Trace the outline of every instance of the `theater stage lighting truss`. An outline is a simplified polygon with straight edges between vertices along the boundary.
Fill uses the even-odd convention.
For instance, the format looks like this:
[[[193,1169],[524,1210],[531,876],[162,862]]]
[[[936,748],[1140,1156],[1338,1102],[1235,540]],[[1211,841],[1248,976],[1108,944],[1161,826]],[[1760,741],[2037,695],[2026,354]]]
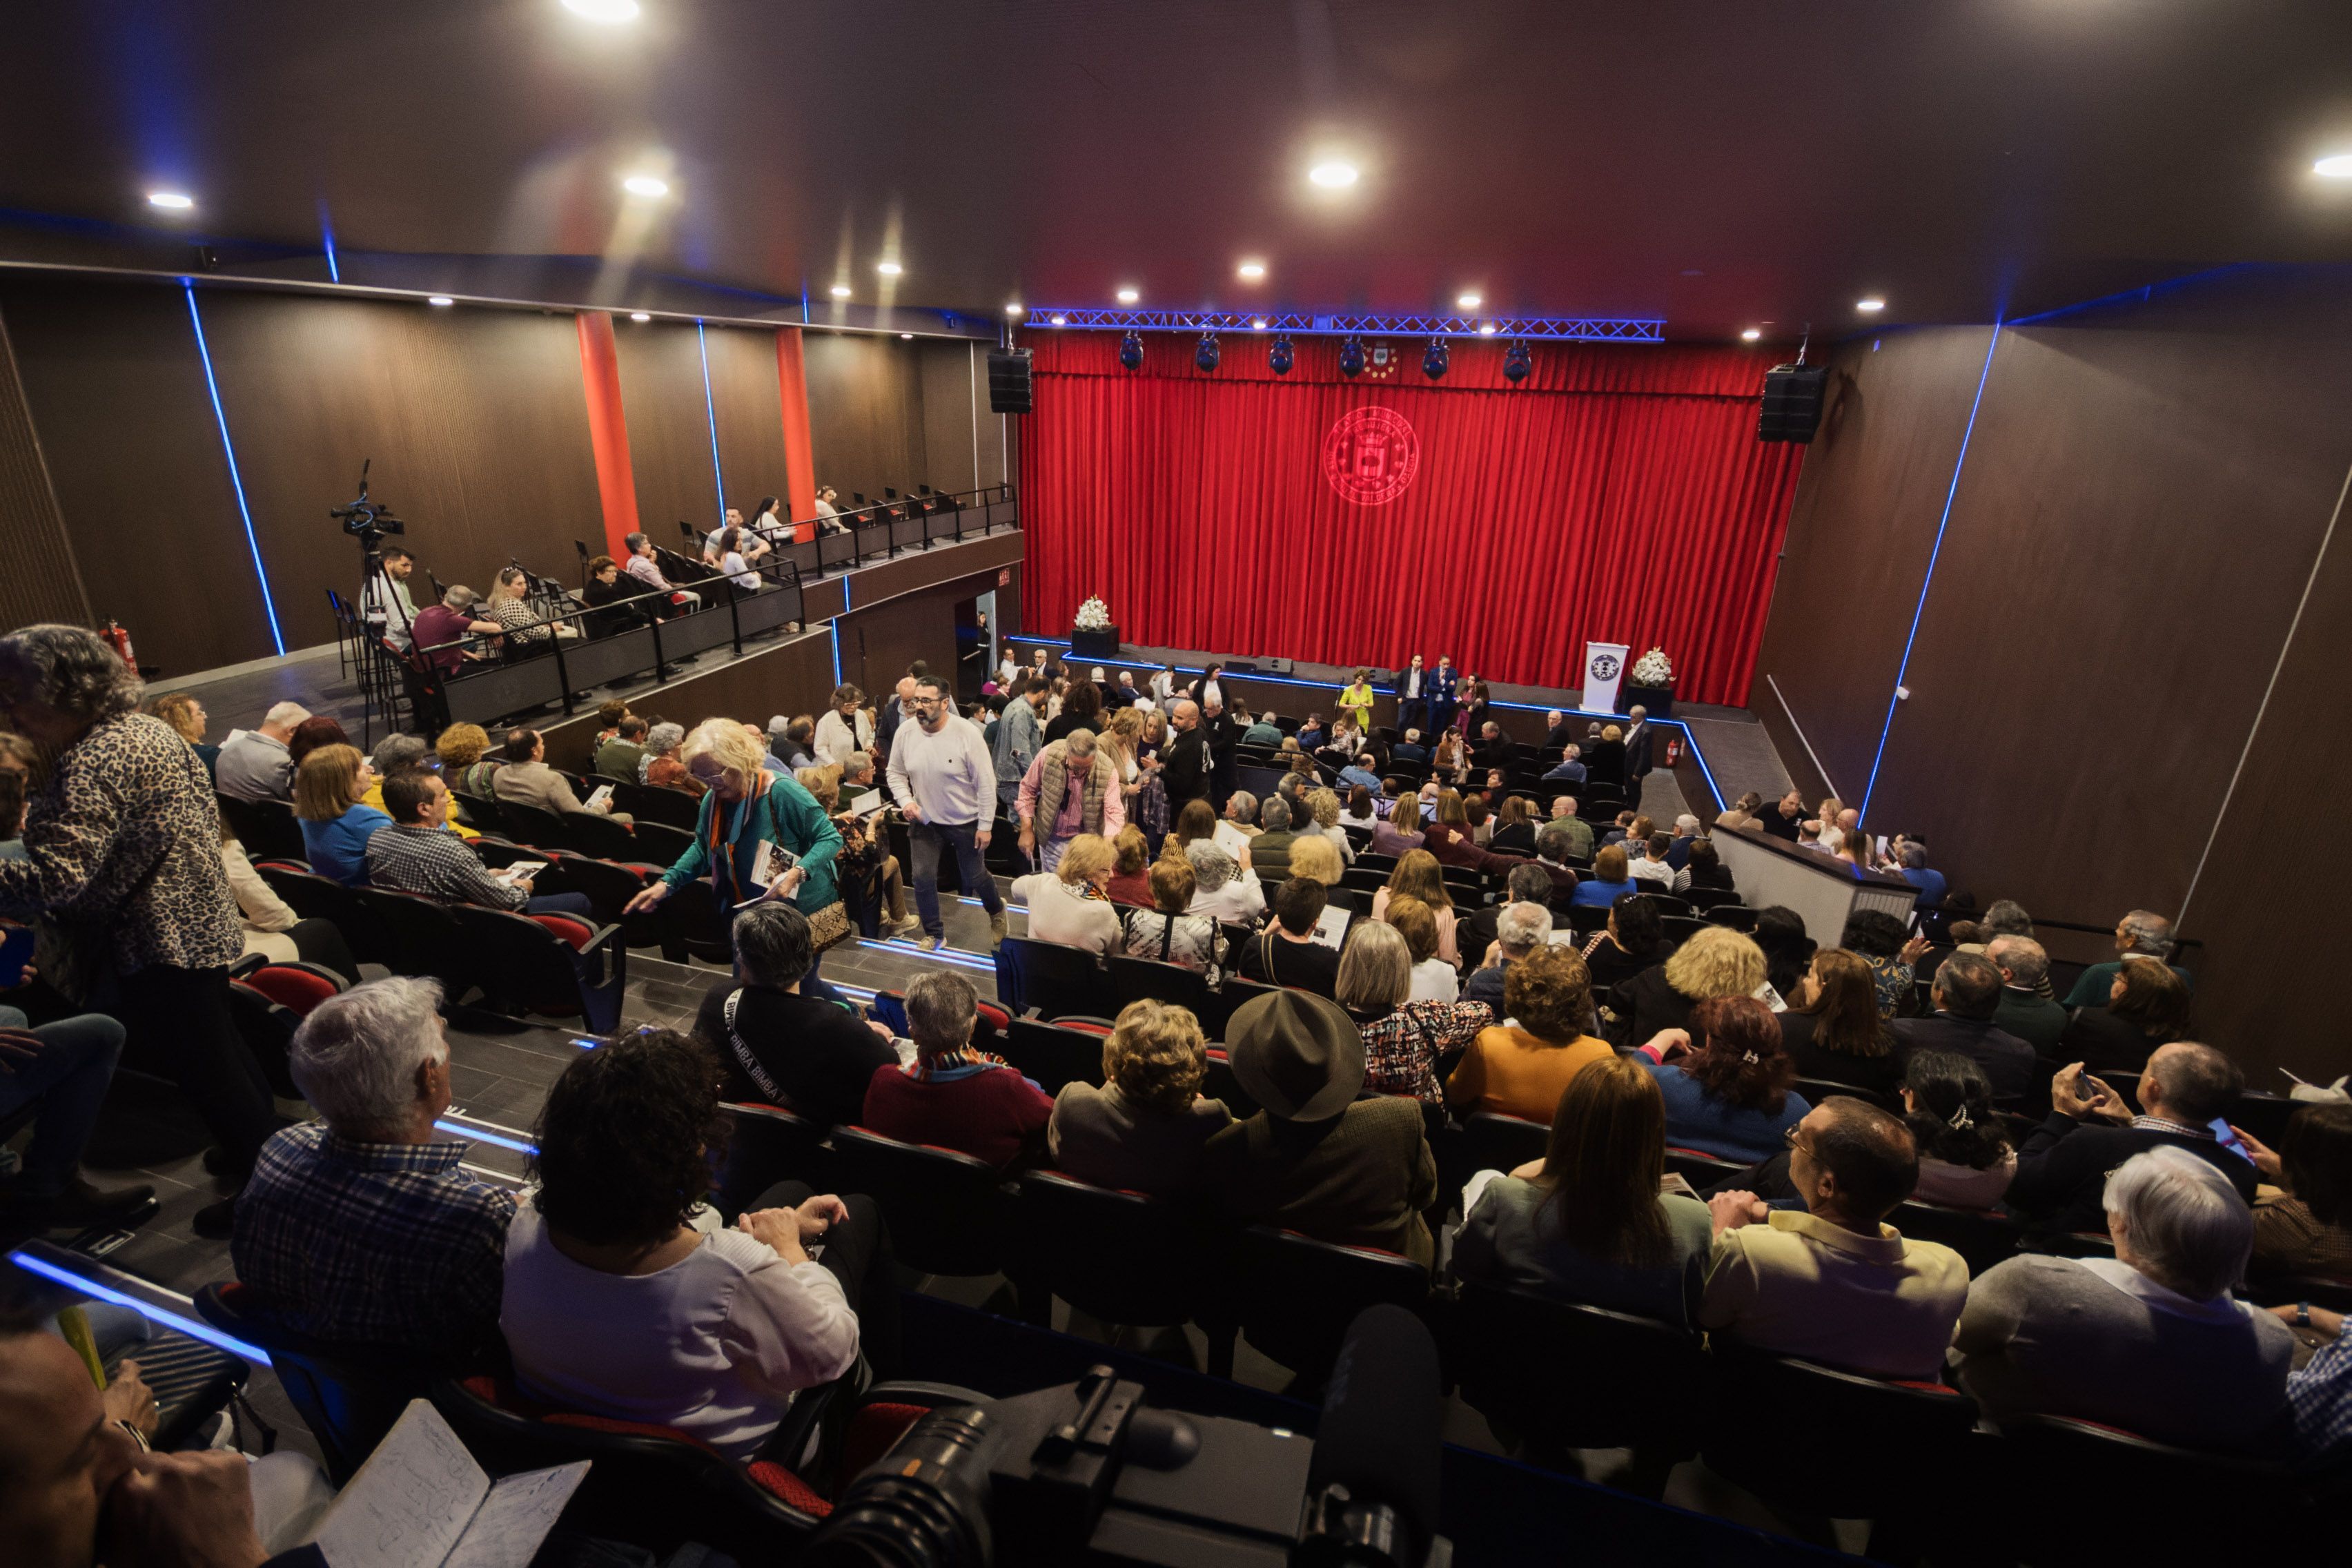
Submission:
[[[1064,329],[1198,332],[1224,331],[1334,336],[1496,337],[1563,341],[1663,342],[1664,318],[1518,318],[1449,315],[1384,316],[1129,309],[1097,309],[1031,306],[1026,330],[1054,330],[1049,321]]]

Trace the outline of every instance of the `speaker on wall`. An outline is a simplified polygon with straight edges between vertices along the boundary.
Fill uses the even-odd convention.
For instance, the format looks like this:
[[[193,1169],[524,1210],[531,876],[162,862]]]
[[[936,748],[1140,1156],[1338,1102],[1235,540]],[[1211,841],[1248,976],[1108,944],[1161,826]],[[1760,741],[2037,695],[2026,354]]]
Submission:
[[[1781,364],[1768,371],[1759,409],[1759,440],[1810,444],[1820,422],[1828,373],[1827,367]]]
[[[1033,410],[1032,369],[1031,350],[991,350],[988,363],[990,409],[994,414],[1030,414]]]

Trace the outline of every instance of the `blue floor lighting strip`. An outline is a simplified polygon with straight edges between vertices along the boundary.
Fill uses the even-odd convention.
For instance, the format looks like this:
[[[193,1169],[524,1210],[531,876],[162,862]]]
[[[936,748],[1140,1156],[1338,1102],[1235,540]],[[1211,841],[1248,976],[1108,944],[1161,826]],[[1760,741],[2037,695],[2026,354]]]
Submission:
[[[263,1367],[271,1364],[267,1352],[227,1334],[190,1313],[183,1313],[113,1288],[89,1277],[21,1250],[9,1252],[7,1259],[17,1267],[96,1300],[130,1309],[151,1320]]]
[[[187,303],[232,484],[244,526],[276,652],[282,657],[286,648],[240,473],[193,284],[184,284]]]
[[[436,1121],[434,1124],[436,1130],[451,1133],[468,1141],[485,1142],[526,1154],[536,1154],[537,1149],[533,1143],[447,1121]]]
[[[1907,675],[1907,669],[1957,493],[1958,484],[2002,326],[1996,321],[1971,405],[1909,630],[1860,807],[1863,820],[1869,821],[1869,810],[1895,714]]]

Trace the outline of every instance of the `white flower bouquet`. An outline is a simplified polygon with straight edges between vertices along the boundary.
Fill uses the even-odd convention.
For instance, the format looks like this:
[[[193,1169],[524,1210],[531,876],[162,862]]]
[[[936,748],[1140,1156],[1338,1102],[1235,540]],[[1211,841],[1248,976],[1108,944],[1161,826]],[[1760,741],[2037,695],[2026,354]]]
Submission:
[[[1105,602],[1098,596],[1091,596],[1076,610],[1074,626],[1080,630],[1102,630],[1110,627],[1113,624],[1110,613]]]
[[[1633,685],[1650,688],[1664,688],[1673,685],[1674,674],[1671,663],[1661,648],[1654,647],[1634,662],[1629,673],[1630,681]]]

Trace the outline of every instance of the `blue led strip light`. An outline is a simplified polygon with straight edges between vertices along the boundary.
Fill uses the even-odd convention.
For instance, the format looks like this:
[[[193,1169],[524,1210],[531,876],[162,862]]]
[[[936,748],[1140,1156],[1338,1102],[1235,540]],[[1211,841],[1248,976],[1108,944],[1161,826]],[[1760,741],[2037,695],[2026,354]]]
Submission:
[[[260,1366],[270,1365],[268,1352],[226,1333],[190,1313],[183,1313],[115,1289],[19,1249],[7,1254],[8,1260],[18,1267],[94,1299],[130,1309],[142,1316]]]
[[[1907,677],[1907,669],[1957,493],[1958,484],[2002,326],[1996,321],[1971,405],[1912,620],[1882,727],[1860,809],[1863,821],[1868,821],[1870,805],[1895,711]]]
[[[455,1134],[468,1141],[485,1142],[526,1154],[535,1154],[538,1149],[531,1143],[447,1121],[436,1121],[434,1124],[436,1130]]]
[[[715,483],[717,488],[719,522],[724,527],[727,500],[716,433],[715,414],[707,350],[707,338],[703,322],[698,320],[697,328],[706,399],[706,416],[710,438]]]
[[[1399,335],[1421,337],[1509,337],[1566,341],[1664,342],[1664,318],[1544,318],[1486,317],[1448,314],[1370,315],[1032,306],[1025,310],[1026,324],[1033,329],[1066,328],[1174,331],[1283,331],[1293,335]]]
[[[241,477],[192,283],[184,286],[202,364],[224,447],[224,451],[255,568],[276,652],[282,657],[286,649]]]

